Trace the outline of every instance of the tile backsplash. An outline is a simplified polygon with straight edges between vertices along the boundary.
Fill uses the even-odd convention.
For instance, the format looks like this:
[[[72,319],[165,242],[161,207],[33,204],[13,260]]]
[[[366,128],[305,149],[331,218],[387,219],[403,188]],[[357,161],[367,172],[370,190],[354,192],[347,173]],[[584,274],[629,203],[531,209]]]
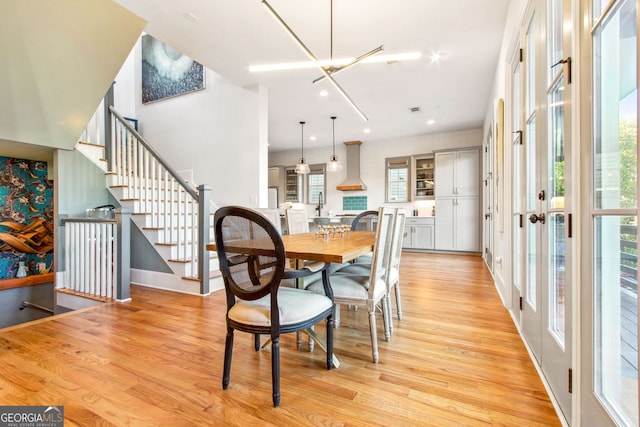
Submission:
[[[347,197],[343,197],[343,210],[346,211],[352,210],[363,211],[367,210],[367,196],[351,196]]]

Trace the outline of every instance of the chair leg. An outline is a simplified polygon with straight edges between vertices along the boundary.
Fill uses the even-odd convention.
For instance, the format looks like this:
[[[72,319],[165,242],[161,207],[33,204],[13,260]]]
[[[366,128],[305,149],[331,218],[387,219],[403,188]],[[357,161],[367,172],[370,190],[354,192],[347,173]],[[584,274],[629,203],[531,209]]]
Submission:
[[[232,353],[234,337],[234,332],[232,328],[227,328],[227,331],[225,347],[224,362],[223,374],[222,383],[223,390],[227,390],[230,380],[230,372],[232,357]]]
[[[332,370],[333,366],[333,332],[334,324],[333,326],[334,319],[334,315],[327,316],[326,325],[326,352],[327,362],[326,360],[328,370]]]
[[[334,315],[333,326],[334,328],[338,328],[340,324],[340,304],[334,304]]]
[[[393,323],[392,306],[391,297],[390,292],[387,296],[387,310],[386,314],[388,323],[389,331],[390,334],[392,334],[394,329]]]
[[[278,407],[280,402],[280,355],[279,336],[272,336],[272,352],[271,356],[272,366],[272,389],[273,401],[274,407]]]
[[[403,316],[402,311],[402,307],[400,291],[400,286],[399,282],[395,284],[395,292],[396,302],[397,312],[397,316],[399,320],[402,320]]]
[[[383,321],[385,336],[385,340],[388,342],[391,338],[391,320],[389,315],[390,309],[389,298],[388,294],[381,299]]]
[[[371,338],[372,350],[372,354],[374,363],[378,363],[379,357],[378,349],[376,324],[375,311],[375,307],[369,312],[369,319]]]
[[[260,351],[260,335],[258,334],[254,334],[254,347],[256,352]]]

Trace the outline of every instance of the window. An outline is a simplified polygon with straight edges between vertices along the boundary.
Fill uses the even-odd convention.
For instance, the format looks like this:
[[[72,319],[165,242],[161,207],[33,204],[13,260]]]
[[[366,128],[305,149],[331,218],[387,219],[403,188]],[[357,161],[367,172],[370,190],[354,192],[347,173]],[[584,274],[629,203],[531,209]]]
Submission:
[[[606,16],[597,17],[596,25],[592,30],[593,43],[592,136],[592,218],[593,247],[591,256],[593,309],[592,326],[594,343],[592,350],[595,394],[619,425],[638,425],[638,341],[637,336],[638,314],[638,229],[637,177],[638,171],[637,130],[638,106],[637,67],[637,2],[629,0],[617,1],[610,9],[605,8],[608,2],[593,0],[594,13],[599,11]]]
[[[310,165],[310,172],[307,178],[308,203],[313,204],[318,203],[319,199],[319,194],[322,193],[323,195],[323,204],[326,200],[325,177],[325,164],[319,164],[317,165]]]
[[[385,161],[386,169],[386,202],[408,202],[410,193],[409,189],[410,175],[410,157],[387,158]]]

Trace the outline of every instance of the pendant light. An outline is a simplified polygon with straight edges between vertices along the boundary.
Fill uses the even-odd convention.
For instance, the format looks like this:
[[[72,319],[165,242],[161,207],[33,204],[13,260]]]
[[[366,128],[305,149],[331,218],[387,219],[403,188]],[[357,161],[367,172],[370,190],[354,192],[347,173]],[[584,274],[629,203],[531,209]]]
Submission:
[[[305,164],[304,153],[304,124],[307,122],[302,121],[300,122],[301,128],[301,157],[299,162],[296,166],[294,171],[298,174],[306,174],[310,173],[310,169],[308,164],[306,162]]]
[[[341,171],[343,167],[341,163],[337,158],[335,151],[335,119],[338,117],[332,116],[333,138],[333,153],[329,161],[326,166],[327,171],[334,172]]]

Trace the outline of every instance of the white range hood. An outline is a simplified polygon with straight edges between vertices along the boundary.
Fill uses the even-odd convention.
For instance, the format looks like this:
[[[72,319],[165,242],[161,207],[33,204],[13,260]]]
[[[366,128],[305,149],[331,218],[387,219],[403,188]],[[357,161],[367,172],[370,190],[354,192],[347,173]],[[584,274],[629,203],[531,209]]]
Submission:
[[[345,180],[341,184],[337,185],[336,189],[342,191],[355,191],[366,190],[367,188],[360,178],[360,149],[361,141],[351,141],[349,142],[344,142],[347,148],[346,163],[346,171],[347,175]]]

